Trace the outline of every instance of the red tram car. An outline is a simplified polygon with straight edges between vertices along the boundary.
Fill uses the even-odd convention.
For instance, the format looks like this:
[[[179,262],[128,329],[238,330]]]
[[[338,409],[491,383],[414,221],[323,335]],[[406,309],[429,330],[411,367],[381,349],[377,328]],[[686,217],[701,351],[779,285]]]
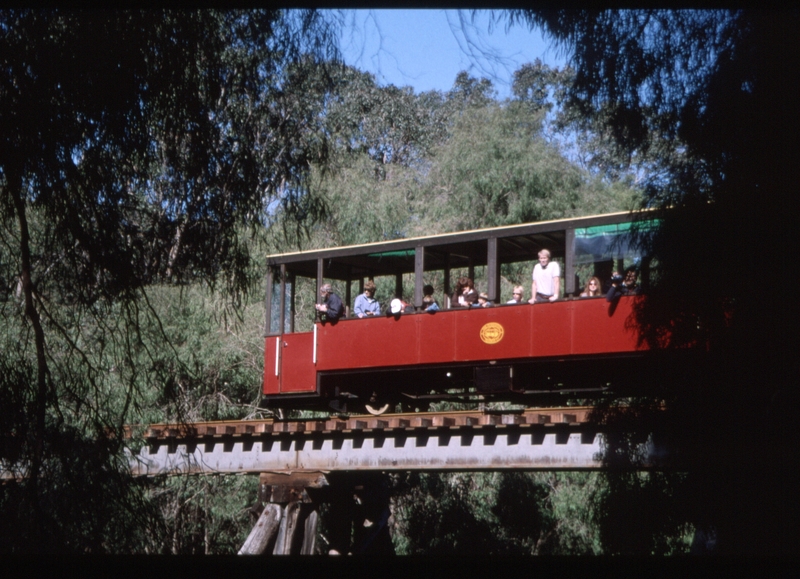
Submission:
[[[619,387],[647,360],[631,322],[634,305],[642,296],[625,296],[611,303],[604,298],[577,298],[585,279],[577,280],[577,271],[605,280],[628,263],[638,263],[646,277],[646,262],[641,261],[629,236],[632,227],[652,227],[655,221],[632,221],[628,212],[580,218],[534,223],[337,248],[271,255],[267,276],[265,358],[262,403],[275,408],[324,407],[338,411],[366,410],[377,415],[403,402],[405,408],[418,408],[436,400],[481,401],[499,399],[531,405],[563,403],[564,397],[584,398]],[[361,319],[345,316],[335,322],[316,319],[310,331],[296,331],[298,276],[316,280],[316,289],[332,281],[346,306],[352,305],[354,283],[361,293],[366,279],[393,276],[396,296],[402,296],[404,275],[407,289],[413,280],[413,311]],[[535,261],[538,251],[546,247],[562,269],[560,300],[548,303],[506,305],[501,296],[501,265]],[[458,272],[474,279],[477,270],[480,275],[475,287],[485,290],[493,307],[450,308],[451,273]],[[424,280],[435,275],[444,283],[436,297],[441,309],[433,313],[422,310]],[[531,268],[523,279],[512,280],[531,291]]]

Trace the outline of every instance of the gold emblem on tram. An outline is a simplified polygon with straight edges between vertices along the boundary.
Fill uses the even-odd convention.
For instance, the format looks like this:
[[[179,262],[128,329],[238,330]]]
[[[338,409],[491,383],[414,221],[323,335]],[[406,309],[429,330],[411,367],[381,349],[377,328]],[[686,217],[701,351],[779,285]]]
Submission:
[[[496,344],[502,340],[504,333],[504,328],[499,323],[491,322],[483,326],[480,331],[480,337],[483,342],[489,344]]]

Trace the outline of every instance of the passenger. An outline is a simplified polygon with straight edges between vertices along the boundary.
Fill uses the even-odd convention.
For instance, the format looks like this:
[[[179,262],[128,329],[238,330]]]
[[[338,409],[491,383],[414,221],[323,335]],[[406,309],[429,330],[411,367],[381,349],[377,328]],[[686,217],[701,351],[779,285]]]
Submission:
[[[640,288],[637,283],[638,279],[638,271],[635,265],[626,269],[624,280],[618,272],[615,272],[611,280],[611,285],[606,296],[608,302],[611,302],[623,295],[638,295],[640,292]]]
[[[580,297],[593,297],[602,296],[601,284],[599,278],[593,275],[589,280],[584,290],[580,295]]]
[[[432,285],[428,284],[423,287],[423,311],[431,312],[439,311],[439,307],[437,302],[433,296],[434,290]]]
[[[461,280],[465,280],[468,278],[462,277],[456,282],[456,285],[450,300],[450,304],[449,304],[451,308],[459,306],[459,296],[461,296],[463,291],[464,285]]]
[[[333,322],[337,321],[344,313],[344,307],[342,301],[339,296],[332,292],[331,284],[324,284],[320,289],[320,294],[324,299],[323,303],[315,305],[315,309],[319,312],[324,315],[327,320]]]
[[[523,303],[524,291],[523,286],[518,285],[513,288],[513,295],[512,299],[506,302],[507,304],[518,305]]]
[[[414,306],[406,302],[400,297],[395,297],[390,303],[389,311],[387,309],[387,315],[398,315],[402,313],[414,313]]]
[[[478,302],[477,307],[492,307],[494,304],[490,301],[487,293],[481,292],[478,296]]]
[[[359,318],[361,318],[380,315],[380,304],[374,297],[376,289],[374,282],[369,281],[364,284],[364,293],[357,296],[354,306],[354,314]]]
[[[432,313],[440,310],[437,302],[432,295],[425,295],[423,298],[423,310],[427,312]]]
[[[472,279],[465,277],[460,277],[454,293],[452,305],[462,307],[469,307],[477,302],[478,295],[474,289],[474,285]]]
[[[534,266],[532,277],[532,296],[528,303],[532,304],[558,300],[560,285],[560,267],[558,263],[550,261],[551,253],[546,249],[542,249],[538,254],[539,263]]]

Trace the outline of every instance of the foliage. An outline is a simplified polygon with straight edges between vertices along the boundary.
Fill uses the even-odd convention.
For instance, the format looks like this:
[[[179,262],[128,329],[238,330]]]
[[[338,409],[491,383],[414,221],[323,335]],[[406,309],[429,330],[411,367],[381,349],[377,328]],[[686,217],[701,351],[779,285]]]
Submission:
[[[394,515],[394,538],[398,554],[451,556],[476,554],[509,556],[599,554],[599,529],[592,519],[592,511],[587,507],[598,490],[598,474],[499,472],[495,473],[411,474],[399,476],[395,482]]]
[[[189,477],[170,477],[154,487],[151,492],[153,504],[159,508],[161,517],[164,522],[160,533],[151,535],[142,550],[149,554],[195,555],[234,554],[240,549],[259,513],[247,505],[257,505],[256,487],[248,477],[222,476],[207,476]]]
[[[4,322],[0,333],[0,414],[3,430],[0,465],[25,477],[0,488],[4,551],[199,553],[231,552],[242,541],[251,495],[247,484],[233,477],[182,479],[136,483],[123,474],[122,426],[127,422],[235,418],[254,414],[261,369],[261,305],[249,292],[260,284],[266,253],[289,247],[338,245],[628,208],[633,190],[603,181],[569,163],[543,128],[553,98],[562,91],[570,76],[535,63],[518,71],[513,101],[497,103],[490,81],[459,73],[451,92],[415,94],[407,88],[379,87],[371,76],[336,64],[330,51],[332,24],[313,11],[89,12],[83,11],[1,11],[3,76],[0,80],[0,309]],[[411,476],[407,494],[397,495],[397,529],[406,534],[403,552],[512,554],[598,552],[598,532],[586,511],[575,511],[598,491],[596,476],[455,474],[444,476]],[[382,280],[384,296],[393,291],[391,280]]]
[[[658,386],[670,412],[666,430],[675,462],[669,466],[687,469],[682,498],[689,522],[705,535],[717,534],[717,550],[731,554],[791,554],[800,536],[800,503],[790,490],[800,482],[794,472],[781,466],[796,459],[800,433],[791,418],[800,408],[797,392],[797,306],[794,300],[759,296],[782,286],[755,272],[785,275],[794,252],[794,185],[797,181],[800,125],[793,87],[800,75],[795,39],[798,11],[726,11],[542,11],[511,12],[510,19],[543,26],[561,47],[571,51],[575,80],[569,99],[576,110],[594,114],[618,149],[614,159],[646,160],[646,206],[662,209],[663,227],[641,240],[657,264],[648,300],[637,314],[642,340],[653,347],[678,349],[700,344],[709,354],[693,364],[690,378]],[[653,514],[664,521],[664,537],[681,533],[664,512]],[[752,432],[752,417],[771,417]],[[626,483],[618,487],[621,493],[636,490]]]
[[[425,190],[427,224],[437,223],[440,231],[453,231],[568,217],[628,208],[633,205],[633,191],[621,191],[627,198],[614,194],[618,191],[605,186],[571,163],[552,145],[545,141],[541,128],[543,112],[532,113],[526,103],[512,102],[502,106],[495,104],[467,110],[453,125],[450,139],[437,150],[436,160],[430,171]]]
[[[4,399],[2,464],[25,475],[18,483],[0,488],[0,501],[11,510],[2,519],[3,535],[15,534],[10,550],[64,552],[134,550],[135,540],[123,544],[113,539],[119,513],[140,504],[143,496],[124,475],[108,475],[122,464],[122,428],[157,384],[168,401],[180,387],[182,378],[203,372],[173,347],[165,330],[178,335],[179,327],[163,328],[147,288],[155,284],[201,281],[241,296],[249,283],[247,228],[263,225],[265,209],[276,202],[298,223],[320,213],[305,184],[308,164],[325,158],[325,137],[303,97],[304,85],[291,64],[305,58],[328,61],[333,55],[329,23],[314,11],[133,11],[3,10],[0,15],[2,74],[0,78],[0,240],[3,330],[0,366],[17,370],[0,376],[0,390]],[[75,458],[85,454],[86,461],[66,485]]]

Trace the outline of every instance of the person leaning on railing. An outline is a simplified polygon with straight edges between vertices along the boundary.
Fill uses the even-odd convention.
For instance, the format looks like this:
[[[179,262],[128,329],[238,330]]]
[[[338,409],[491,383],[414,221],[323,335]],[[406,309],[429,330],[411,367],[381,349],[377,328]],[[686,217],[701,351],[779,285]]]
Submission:
[[[558,263],[551,260],[551,255],[548,249],[542,249],[538,254],[539,263],[534,266],[532,277],[532,296],[528,303],[532,304],[558,300],[560,284],[560,267]]]
[[[635,266],[631,266],[626,269],[624,278],[616,271],[611,280],[611,286],[606,295],[607,302],[611,302],[623,295],[637,295],[641,292],[638,283],[638,270]]]
[[[341,298],[333,292],[330,284],[323,284],[320,289],[320,293],[324,300],[322,304],[316,304],[315,308],[320,314],[324,315],[327,320],[333,322],[338,320],[344,313],[344,307]]]

